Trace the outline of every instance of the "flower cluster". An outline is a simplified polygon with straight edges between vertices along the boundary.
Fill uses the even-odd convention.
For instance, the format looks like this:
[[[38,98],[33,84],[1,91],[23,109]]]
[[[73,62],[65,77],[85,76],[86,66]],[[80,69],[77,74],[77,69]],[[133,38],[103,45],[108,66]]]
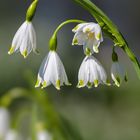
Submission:
[[[98,24],[94,23],[82,23],[78,25],[72,30],[75,33],[72,44],[75,45],[83,45],[84,52],[86,56],[85,57],[80,67],[78,75],[78,83],[77,87],[79,88],[87,86],[89,88],[93,87],[98,87],[99,84],[111,85],[110,84],[108,80],[106,72],[101,63],[93,56],[94,52],[96,53],[100,52],[98,48],[100,44],[103,40],[102,32],[100,27]],[[53,37],[54,41],[53,44],[51,39],[51,45],[49,54],[47,56],[42,63],[38,75],[38,79],[36,84],[35,87],[39,87],[41,85],[42,89],[52,84],[56,87],[56,89],[60,90],[60,85],[61,87],[64,83],[66,85],[70,85],[63,65],[57,53],[56,52],[57,39]],[[117,59],[112,65],[111,71],[111,75],[114,82],[117,86],[120,86],[120,84],[125,76],[125,72],[124,72],[119,64]],[[117,55],[114,51],[113,53],[113,57],[117,57]],[[114,53],[115,53],[116,56],[114,56]]]
[[[19,137],[18,133],[14,130],[10,128],[10,114],[6,108],[0,107],[0,139],[5,140],[21,140]]]
[[[86,56],[81,65],[80,68],[78,76],[78,81],[79,79],[78,86],[80,88],[86,86],[90,88],[94,85],[96,87],[101,83],[103,84],[110,85],[109,81],[108,80],[107,75],[105,70],[101,64],[93,55],[94,53],[98,53],[99,51],[99,49],[98,49],[101,42],[103,42],[103,38],[101,28],[98,24],[94,23],[84,23],[77,25],[73,30],[73,31],[75,34],[73,40],[73,45],[83,45],[84,52]],[[126,77],[123,69],[119,63],[118,62],[117,54],[114,52],[112,57],[117,57],[116,58],[116,62],[115,59],[113,65],[112,63],[111,71],[111,75],[115,85],[120,86],[120,82],[121,83],[123,78]],[[114,51],[114,49],[112,50]],[[114,55],[115,53],[115,56]]]
[[[58,26],[50,40],[49,48],[50,50],[48,54],[45,58],[41,65],[38,75],[37,81],[35,87],[39,87],[44,88],[52,84],[59,90],[62,85],[71,85],[67,77],[64,66],[58,55],[56,51],[57,49],[57,33],[60,28],[64,25],[71,22],[76,22],[80,23],[72,30],[74,32],[74,36],[72,41],[72,45],[79,45],[83,46],[85,57],[80,67],[78,75],[78,82],[77,87],[79,88],[87,86],[89,88],[93,87],[98,87],[99,84],[111,85],[107,77],[106,71],[105,70],[101,63],[94,57],[94,53],[99,53],[99,47],[100,45],[103,41],[103,36],[101,28],[99,24],[92,22],[86,22],[78,20],[68,20]],[[8,54],[12,54],[15,52],[20,52],[24,57],[25,58],[29,55],[31,51],[37,52],[36,41],[36,34],[34,28],[32,24],[32,20],[35,14],[36,9],[38,1],[39,0],[34,0],[30,7],[29,8],[26,15],[26,20],[21,26],[18,30],[14,37],[11,48],[8,53]],[[115,85],[119,87],[124,78],[125,82],[127,80],[126,73],[124,69],[118,61],[118,56],[116,52],[114,47],[113,49],[112,57],[113,63],[111,67],[111,73],[112,81],[113,79]]]

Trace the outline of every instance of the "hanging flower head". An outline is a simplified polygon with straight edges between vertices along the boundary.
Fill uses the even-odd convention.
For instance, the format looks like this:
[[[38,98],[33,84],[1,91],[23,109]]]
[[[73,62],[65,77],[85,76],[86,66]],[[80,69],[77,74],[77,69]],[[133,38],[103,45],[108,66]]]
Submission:
[[[20,136],[16,130],[11,130],[13,129],[9,130],[7,134],[6,135],[5,140],[22,140],[21,136]]]
[[[36,50],[36,34],[33,26],[31,22],[25,21],[18,30],[14,37],[14,38],[12,42],[12,46],[9,51],[8,54],[13,54],[15,52],[20,52],[24,57],[25,58],[29,55],[32,50],[35,52]]]
[[[102,65],[101,64],[95,57],[91,56],[86,56],[81,65],[79,70],[78,77],[78,87],[80,88],[86,86],[89,88],[91,88],[94,84],[95,88],[96,86],[97,88],[100,83],[110,85],[107,80],[107,76],[105,71]]]
[[[119,63],[118,58],[118,57],[117,53],[113,50],[112,58],[113,62],[113,63],[111,67],[111,76],[116,86],[120,87],[120,83],[121,84],[123,80],[127,81],[127,76],[123,66]]]
[[[10,121],[10,116],[8,110],[5,108],[0,107],[0,139],[4,139],[4,138],[6,135],[9,129]]]
[[[44,60],[45,61],[43,61],[38,74],[38,79],[36,84],[35,87],[39,87],[41,84],[43,89],[44,88],[50,85],[51,84],[53,84],[56,88],[56,89],[60,90],[60,86],[64,85],[62,84],[70,85],[68,79],[63,65],[57,53],[55,52],[57,51],[50,51],[48,55]]]
[[[32,50],[35,52],[36,52],[36,34],[34,28],[32,24],[32,20],[34,16],[36,9],[38,1],[39,0],[34,0],[34,1],[29,8],[27,12],[26,19],[26,20],[20,27],[16,33],[13,39],[11,48],[10,49],[8,53],[9,54],[11,55],[12,54],[15,52],[20,52],[24,57],[25,58],[29,55]]]
[[[72,44],[75,45],[83,45],[83,48],[86,55],[87,53],[86,49],[90,50],[87,52],[90,52],[90,54],[93,54],[93,52],[97,53],[99,52],[98,48],[100,44],[103,40],[101,28],[102,27],[98,26],[100,25],[92,22],[90,23],[82,23],[77,25],[72,31],[75,33]]]
[[[37,133],[37,140],[53,140],[53,139],[50,133],[44,130],[40,131]]]

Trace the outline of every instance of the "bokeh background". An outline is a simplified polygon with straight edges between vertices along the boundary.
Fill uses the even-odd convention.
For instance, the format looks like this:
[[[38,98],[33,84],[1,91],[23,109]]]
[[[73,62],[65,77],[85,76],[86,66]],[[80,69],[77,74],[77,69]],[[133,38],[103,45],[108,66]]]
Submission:
[[[58,43],[58,52],[64,64],[70,80],[74,85],[70,87],[63,87],[61,91],[57,91],[53,86],[46,88],[45,91],[51,100],[57,112],[59,113],[69,120],[72,125],[78,129],[84,140],[136,140],[140,140],[140,83],[132,64],[125,54],[121,50],[117,50],[119,55],[119,59],[126,69],[128,73],[129,78],[127,83],[123,83],[120,88],[114,87],[108,87],[101,85],[99,87],[88,90],[87,88],[79,89],[76,88],[78,70],[84,56],[82,47],[74,46],[71,45],[73,34],[71,30],[76,24],[71,24],[66,26],[59,32]],[[94,18],[89,15],[89,13],[76,4],[71,0],[40,0],[36,15],[33,22],[37,35],[37,44],[40,55],[31,54],[26,60],[19,54],[15,54],[11,56],[7,54],[13,37],[16,31],[25,19],[25,13],[32,0],[1,0],[0,3],[0,94],[1,96],[13,88],[20,87],[27,89],[29,89],[28,74],[30,71],[32,74],[32,88],[36,82],[36,78],[41,62],[48,52],[48,41],[54,30],[60,23],[68,19],[76,18],[88,21],[95,21]],[[102,1],[104,0],[91,0],[96,4],[107,13],[107,14],[117,25],[127,40],[130,47],[139,59],[140,61],[140,25],[140,17],[139,10],[140,0],[118,0],[114,1],[110,0]],[[105,40],[100,47],[100,53],[95,55],[99,59],[106,69],[110,79],[111,54],[112,48],[111,50],[112,42],[105,36]],[[20,105],[20,102],[16,103]]]

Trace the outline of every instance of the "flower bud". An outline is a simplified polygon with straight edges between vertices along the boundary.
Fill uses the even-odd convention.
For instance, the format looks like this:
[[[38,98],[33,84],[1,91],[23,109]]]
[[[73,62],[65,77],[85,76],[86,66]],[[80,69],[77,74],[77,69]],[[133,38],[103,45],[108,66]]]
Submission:
[[[50,40],[49,43],[49,49],[53,51],[55,51],[57,47],[57,38],[56,34],[53,34],[53,35]]]
[[[29,7],[26,14],[26,20],[30,22],[30,20],[31,22],[35,14],[38,2],[38,0],[34,0],[30,6]]]

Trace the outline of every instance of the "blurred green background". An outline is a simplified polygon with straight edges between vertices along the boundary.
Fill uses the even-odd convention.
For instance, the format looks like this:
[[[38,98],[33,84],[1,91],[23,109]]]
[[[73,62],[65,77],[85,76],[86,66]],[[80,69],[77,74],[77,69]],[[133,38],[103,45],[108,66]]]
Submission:
[[[122,51],[118,50],[120,60],[128,72],[128,77],[129,79],[127,83],[123,83],[120,88],[114,87],[108,87],[101,85],[99,87],[88,90],[87,88],[80,89],[76,89],[78,69],[84,57],[82,47],[74,46],[71,45],[73,34],[71,30],[76,24],[72,24],[64,27],[60,33],[59,31],[58,46],[58,52],[64,64],[70,80],[74,85],[71,87],[63,87],[61,91],[58,91],[52,86],[45,89],[46,93],[53,102],[56,110],[72,123],[72,125],[78,129],[84,140],[140,140],[140,82],[130,61]],[[1,0],[0,3],[0,80],[0,94],[2,95],[13,88],[20,87],[28,89],[30,88],[26,76],[29,70],[33,73],[33,83],[36,82],[36,78],[41,62],[48,52],[48,41],[54,30],[59,24],[65,20],[73,18],[82,19],[88,21],[95,21],[87,12],[77,5],[71,0],[60,0],[58,4],[58,0],[40,0],[36,15],[33,22],[37,35],[37,44],[40,55],[31,54],[26,60],[19,54],[15,54],[11,56],[7,54],[13,37],[16,31],[25,19],[25,12],[32,0]],[[109,0],[104,1],[102,0],[91,0],[107,13],[108,16],[115,22],[126,38],[130,47],[134,52],[140,61],[139,53],[140,51],[139,43],[140,45],[140,25],[140,17],[139,10],[140,0],[135,0],[131,1],[125,0],[119,0],[115,1]],[[105,40],[100,47],[100,53],[95,55],[104,65],[108,73],[110,80],[111,52],[111,48],[112,42],[104,36]],[[31,85],[34,87],[34,84]]]

